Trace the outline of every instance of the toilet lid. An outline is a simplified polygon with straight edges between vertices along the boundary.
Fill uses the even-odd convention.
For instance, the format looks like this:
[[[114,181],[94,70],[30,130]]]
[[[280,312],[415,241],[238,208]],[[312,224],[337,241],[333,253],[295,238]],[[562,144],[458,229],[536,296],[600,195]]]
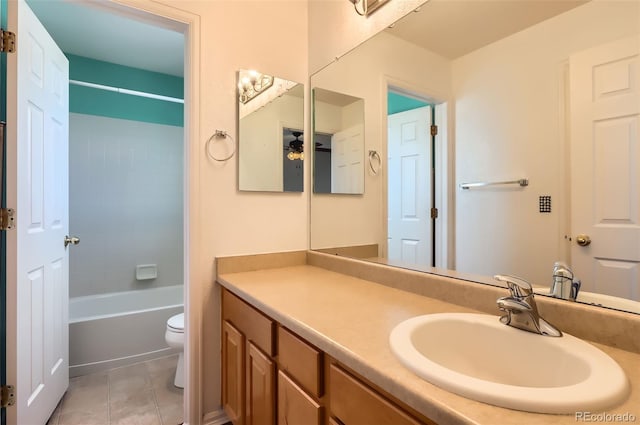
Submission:
[[[171,317],[167,320],[167,327],[176,332],[183,332],[184,330],[184,313],[180,313]]]

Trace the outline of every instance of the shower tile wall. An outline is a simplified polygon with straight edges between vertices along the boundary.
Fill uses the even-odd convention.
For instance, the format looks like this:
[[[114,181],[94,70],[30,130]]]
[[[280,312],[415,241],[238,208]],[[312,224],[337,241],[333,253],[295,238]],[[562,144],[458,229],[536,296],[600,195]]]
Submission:
[[[182,283],[183,165],[183,128],[179,127],[72,113],[70,119],[70,233],[82,241],[70,253],[70,296],[74,297],[147,288],[151,286],[168,286]],[[136,281],[135,269],[138,264],[158,264],[158,275],[157,279]]]

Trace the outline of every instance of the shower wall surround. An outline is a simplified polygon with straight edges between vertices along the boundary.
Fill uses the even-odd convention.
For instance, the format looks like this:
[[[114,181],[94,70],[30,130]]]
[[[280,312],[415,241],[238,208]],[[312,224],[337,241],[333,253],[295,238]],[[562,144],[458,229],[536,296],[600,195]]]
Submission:
[[[80,245],[70,253],[70,297],[75,297],[182,284],[183,268],[183,150],[182,105],[86,87],[71,86],[69,127],[70,195],[70,233],[82,239]],[[175,84],[181,78],[143,71],[70,55],[71,79],[171,96],[182,97]],[[157,279],[136,280],[136,265],[157,264]]]
[[[182,283],[183,226],[182,199],[182,128],[178,127],[70,113],[70,233],[81,238],[81,244],[70,253],[70,297],[147,288],[151,286],[168,286]],[[157,279],[137,281],[135,277],[136,264],[158,264]]]

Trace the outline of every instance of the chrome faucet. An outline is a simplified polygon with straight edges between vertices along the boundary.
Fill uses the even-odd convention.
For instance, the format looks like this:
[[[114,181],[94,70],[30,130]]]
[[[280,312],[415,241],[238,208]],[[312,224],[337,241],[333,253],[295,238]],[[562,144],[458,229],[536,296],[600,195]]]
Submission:
[[[505,275],[495,275],[493,278],[506,284],[510,292],[510,296],[498,298],[497,302],[498,308],[507,314],[500,317],[501,323],[520,329],[542,335],[549,336],[558,337],[562,336],[562,332],[548,322],[539,315],[532,287],[528,282],[515,276]]]
[[[568,266],[568,265],[562,262],[555,262],[553,269],[553,280],[550,291],[551,296],[567,300],[575,301],[581,286],[580,280],[574,280],[574,275],[572,271]]]

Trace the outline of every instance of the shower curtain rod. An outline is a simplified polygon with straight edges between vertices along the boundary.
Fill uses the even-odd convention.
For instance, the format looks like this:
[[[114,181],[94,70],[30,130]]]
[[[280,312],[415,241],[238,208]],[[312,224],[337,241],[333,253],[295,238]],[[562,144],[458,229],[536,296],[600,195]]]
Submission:
[[[145,92],[137,91],[121,88],[98,84],[86,82],[75,80],[69,80],[69,84],[93,88],[102,90],[116,92],[136,96],[171,102],[184,104],[184,99],[154,94]]]

